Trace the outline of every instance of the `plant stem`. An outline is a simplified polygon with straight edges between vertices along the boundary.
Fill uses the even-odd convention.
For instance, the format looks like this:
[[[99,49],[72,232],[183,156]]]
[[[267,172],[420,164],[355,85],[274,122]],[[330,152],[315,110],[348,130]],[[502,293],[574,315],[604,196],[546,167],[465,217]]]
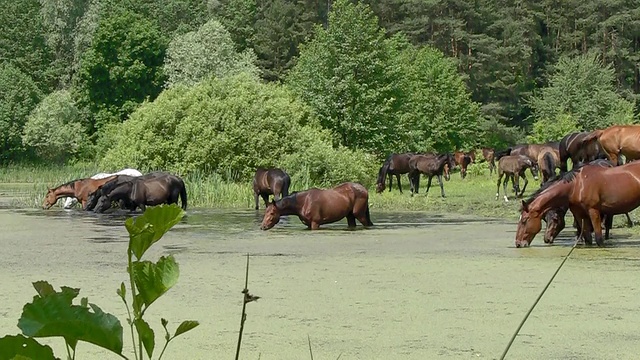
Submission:
[[[133,345],[135,359],[139,359],[142,360],[142,352],[140,352],[140,359],[138,355],[136,348],[136,341],[133,326],[134,328],[134,322],[137,317],[136,302],[136,295],[134,279],[133,275],[132,258],[132,252],[129,243],[129,249],[127,250],[128,260],[128,270],[130,279],[130,283],[131,287],[133,309],[134,315],[134,319],[130,319],[130,327]]]
[[[166,340],[165,344],[161,352],[159,358],[158,356],[158,360],[160,360],[162,357],[169,343],[173,338],[168,339],[170,340]]]
[[[66,351],[67,349],[68,359],[71,360],[72,360],[71,352],[70,351],[70,347],[67,341],[65,339]]]
[[[239,334],[236,353],[235,360],[239,360],[239,356],[242,338],[245,320],[246,320],[246,306],[248,298],[248,283],[249,261],[249,254],[247,254],[247,259],[245,279],[245,287],[243,291],[244,296],[243,301],[242,313],[240,325]]]
[[[310,340],[310,336],[308,334],[308,343],[309,347],[310,355],[311,360],[313,360],[313,356],[311,344]]]

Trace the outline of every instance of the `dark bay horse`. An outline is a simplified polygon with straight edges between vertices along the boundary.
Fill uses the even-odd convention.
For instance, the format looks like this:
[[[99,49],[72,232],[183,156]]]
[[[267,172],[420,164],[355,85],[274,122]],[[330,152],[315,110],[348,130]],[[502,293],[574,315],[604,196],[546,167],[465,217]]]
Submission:
[[[525,171],[529,168],[535,180],[538,180],[538,167],[537,163],[527,156],[521,155],[509,155],[501,157],[498,163],[498,174],[496,198],[498,201],[499,195],[500,183],[504,175],[505,177],[503,184],[505,202],[508,202],[507,184],[510,178],[512,181],[516,197],[521,197],[524,193],[528,184],[528,179],[526,178]],[[520,194],[518,194],[519,190],[519,179],[521,176],[524,180],[524,185]]]
[[[104,197],[119,185],[128,181],[132,181],[137,178],[140,179],[148,179],[168,175],[168,173],[160,171],[156,171],[143,175],[138,176],[122,175],[118,175],[113,179],[98,187],[94,192],[90,194],[84,210],[89,211],[93,211],[102,197]],[[127,209],[134,211],[137,206],[124,197],[123,197],[118,200],[121,209]],[[103,201],[109,201],[106,197]],[[101,207],[106,206],[101,203]]]
[[[284,171],[278,168],[271,168],[267,169],[263,168],[258,168],[254,176],[253,183],[253,187],[255,203],[255,209],[259,210],[259,198],[262,197],[265,203],[265,206],[268,206],[269,200],[269,195],[274,195],[274,199],[276,200],[289,195],[289,189],[291,181],[290,176]]]
[[[389,155],[381,167],[378,174],[376,188],[376,192],[379,193],[384,192],[386,177],[389,176],[389,192],[392,188],[392,180],[394,174],[396,177],[399,191],[402,193],[401,181],[399,176],[410,172],[409,164],[409,160],[415,153],[402,153],[400,154],[394,153]]]
[[[560,140],[559,147],[559,164],[561,173],[568,172],[568,160],[571,159],[574,167],[582,163],[587,163],[599,159],[607,159],[608,157],[598,142],[595,135],[590,132],[576,132],[567,135]]]
[[[640,134],[640,125],[614,125],[602,130],[595,130],[585,137],[585,142],[594,138],[597,139],[602,149],[614,164],[621,165],[620,155],[624,155],[626,162],[630,161],[640,159]]]
[[[495,150],[492,148],[488,148],[484,147],[486,148],[482,148],[482,152],[484,159],[488,162],[490,174],[491,176],[496,167],[495,162]]]
[[[542,173],[542,183],[546,182],[551,178],[555,176],[555,170],[559,165],[560,160],[559,156],[559,152],[555,149],[551,147],[547,146],[540,149],[537,160],[540,172]]]
[[[356,227],[356,219],[366,227],[373,226],[370,217],[368,202],[368,190],[360,183],[347,182],[330,189],[320,189],[314,188],[294,193],[275,201],[268,205],[261,225],[261,230],[267,230],[276,225],[282,215],[297,215],[302,222],[311,230],[317,230],[320,225],[336,222],[346,217],[350,230]]]
[[[433,155],[416,155],[412,156],[409,162],[410,170],[409,176],[411,188],[411,196],[418,192],[420,175],[424,174],[428,176],[427,188],[425,194],[428,193],[429,188],[430,188],[433,176],[436,176],[441,189],[441,197],[445,197],[442,179],[443,175],[446,181],[450,181],[450,172],[455,165],[455,161],[453,157],[450,153],[443,153],[445,154]]]
[[[472,163],[472,159],[468,152],[466,153],[461,151],[458,151],[454,152],[454,158],[455,164],[459,166],[460,168],[460,172],[462,180],[466,177],[468,165]]]
[[[116,184],[108,193],[103,188],[103,195],[99,200],[94,211],[99,212],[103,212],[111,207],[111,202],[122,200],[131,204],[130,210],[135,210],[138,206],[143,212],[149,206],[159,205],[164,203],[169,204],[178,203],[178,198],[181,198],[181,206],[185,211],[187,207],[187,198],[186,187],[183,180],[179,177],[168,173],[156,175],[148,178],[139,177]]]
[[[62,184],[55,188],[49,188],[45,196],[43,204],[43,209],[49,209],[62,197],[75,197],[81,203],[83,208],[85,207],[90,193],[92,193],[100,186],[111,180],[115,179],[116,175],[100,179],[94,179],[90,178],[78,179]]]
[[[509,155],[522,155],[527,156],[532,159],[538,159],[539,152],[545,147],[550,147],[558,151],[559,147],[559,142],[549,142],[542,144],[523,144],[512,146]]]
[[[563,174],[558,180],[546,184],[542,187],[529,199],[523,202],[515,240],[516,247],[528,246],[541,228],[541,218],[550,209],[568,206],[580,228],[579,237],[583,238],[587,244],[591,244],[591,230],[595,233],[596,242],[598,246],[604,246],[602,230],[602,214],[613,215],[626,213],[640,206],[640,162],[632,162],[614,167],[604,167],[597,165],[587,165]]]

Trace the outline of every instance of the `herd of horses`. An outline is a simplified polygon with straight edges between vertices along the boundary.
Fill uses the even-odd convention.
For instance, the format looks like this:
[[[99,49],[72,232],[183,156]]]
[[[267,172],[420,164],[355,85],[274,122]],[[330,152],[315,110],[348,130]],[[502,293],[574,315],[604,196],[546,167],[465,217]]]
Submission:
[[[640,158],[640,125],[615,125],[605,129],[567,134],[561,141],[538,144],[520,144],[499,151],[489,148],[482,148],[482,154],[489,166],[490,176],[495,171],[498,175],[496,196],[498,200],[501,181],[504,189],[504,200],[508,202],[507,185],[511,179],[516,198],[523,196],[528,182],[525,173],[528,169],[535,179],[542,175],[541,187],[522,203],[515,242],[516,247],[527,247],[540,230],[543,219],[547,224],[544,237],[545,243],[552,243],[565,226],[564,216],[571,210],[578,240],[591,245],[593,232],[598,246],[604,246],[603,223],[607,240],[614,215],[625,214],[630,227],[632,223],[628,213],[640,205],[640,162],[633,161]],[[266,209],[260,228],[266,231],[278,223],[281,216],[296,215],[310,230],[346,218],[349,228],[355,228],[357,220],[366,227],[373,225],[370,218],[367,189],[359,183],[346,182],[327,189],[315,188],[289,193],[291,178],[284,170],[275,168],[257,168],[253,181],[255,209],[259,209],[259,198],[263,199]],[[115,205],[131,211],[165,203],[170,204],[181,202],[183,210],[187,208],[187,194],[184,181],[178,176],[160,171],[143,174],[134,169],[126,169],[114,174],[97,174],[90,178],[77,179],[48,190],[42,207],[48,209],[63,197],[68,197],[64,207],[72,207],[74,201],[80,202],[85,211],[103,212]],[[408,174],[411,196],[418,192],[421,175],[428,177],[427,193],[433,177],[437,178],[441,191],[441,197],[445,197],[443,179],[448,182],[452,170],[459,166],[462,179],[466,178],[468,165],[476,162],[475,151],[450,153],[405,153],[389,155],[379,170],[376,185],[376,193],[384,192],[388,177],[388,189],[392,189],[392,178],[396,177],[398,189],[402,194],[401,175]],[[519,188],[519,178],[524,180],[523,189]],[[572,162],[572,169],[568,170],[568,159]],[[269,195],[275,196],[269,203]],[[623,155],[627,163],[621,161]]]

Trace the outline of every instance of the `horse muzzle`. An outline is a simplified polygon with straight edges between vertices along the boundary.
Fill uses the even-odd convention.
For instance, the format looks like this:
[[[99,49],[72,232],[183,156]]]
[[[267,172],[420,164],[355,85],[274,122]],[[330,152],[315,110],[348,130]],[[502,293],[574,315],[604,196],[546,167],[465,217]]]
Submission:
[[[521,248],[527,247],[529,246],[529,242],[525,240],[516,240],[515,243],[516,248]]]

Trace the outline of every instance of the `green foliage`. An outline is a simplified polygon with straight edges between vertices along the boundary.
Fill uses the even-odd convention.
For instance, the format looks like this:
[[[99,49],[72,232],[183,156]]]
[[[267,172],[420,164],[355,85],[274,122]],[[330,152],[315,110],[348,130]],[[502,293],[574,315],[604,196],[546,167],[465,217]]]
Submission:
[[[43,95],[31,78],[16,67],[8,63],[0,63],[0,162],[4,162],[8,160],[15,160],[18,155],[22,152],[21,139],[24,125],[30,112],[33,110],[40,101]]]
[[[246,50],[242,53],[237,52],[230,35],[226,29],[216,20],[210,20],[197,30],[174,38],[168,46],[164,69],[167,79],[167,88],[179,84],[192,85],[208,77],[213,76],[220,78],[229,75],[245,72],[258,75],[259,71],[254,64],[256,60],[255,56],[250,50]]]
[[[427,47],[417,49],[410,46],[400,53],[398,61],[401,72],[403,96],[402,119],[400,129],[400,134],[407,134],[406,145],[402,148],[410,151],[421,152],[436,150],[440,152],[451,151],[455,149],[471,149],[478,145],[478,137],[480,116],[478,105],[470,100],[470,96],[462,79],[458,74],[454,62],[446,58],[440,51]]]
[[[167,169],[183,174],[196,172],[215,173],[229,180],[249,180],[257,167],[287,163],[281,160],[292,154],[299,154],[310,148],[322,149],[323,155],[331,159],[340,153],[351,154],[348,150],[334,150],[330,142],[330,133],[319,129],[309,108],[296,99],[286,88],[272,84],[263,84],[245,73],[220,79],[211,78],[192,88],[178,87],[165,91],[155,102],[144,104],[128,121],[112,129],[102,142],[111,146],[102,159],[105,167],[133,166],[142,169]],[[366,159],[360,156],[362,162]]]
[[[23,144],[34,149],[36,153],[41,159],[58,161],[79,155],[86,144],[87,140],[86,132],[81,123],[80,113],[68,91],[62,90],[49,94],[34,110],[29,116],[24,127],[22,139]]]
[[[560,59],[550,80],[550,85],[542,89],[538,95],[530,99],[534,120],[539,121],[543,119],[555,119],[562,114],[567,114],[576,119],[578,130],[591,130],[606,127],[619,122],[626,123],[632,122],[634,117],[633,105],[616,93],[614,86],[615,76],[613,68],[609,65],[604,65],[597,54],[592,53],[571,58],[565,57]]]
[[[116,12],[100,20],[90,48],[83,55],[75,86],[81,105],[88,108],[95,116],[88,128],[92,132],[100,128],[111,119],[123,120],[144,100],[148,98],[154,99],[160,92],[165,80],[162,70],[166,47],[166,42],[155,23],[134,13],[125,10]]]
[[[525,140],[525,132],[520,128],[507,126],[493,118],[488,118],[481,121],[479,125],[480,129],[478,136],[479,139],[482,139],[482,146],[490,147],[496,149],[503,149],[514,144],[520,143]]]
[[[318,115],[321,125],[334,133],[337,143],[353,149],[360,149],[381,155],[395,149],[398,129],[399,89],[397,79],[399,74],[392,61],[395,42],[387,39],[383,30],[378,27],[377,20],[367,5],[359,4],[355,5],[346,0],[339,0],[333,3],[327,30],[317,25],[313,39],[302,48],[298,62],[291,72],[287,82],[297,95],[312,107]]]
[[[29,359],[38,360],[60,360],[55,358],[53,351],[50,347],[39,343],[32,338],[24,337],[23,335],[9,336],[10,335],[0,338],[0,360],[10,360],[14,359],[19,360],[23,359],[25,360]]]
[[[532,133],[527,138],[528,141],[532,143],[545,143],[551,141],[559,141],[567,134],[578,131],[579,124],[571,115],[565,114],[558,114],[555,119],[540,119],[534,123]]]
[[[250,42],[254,33],[254,27],[256,15],[257,0],[224,0],[219,2],[214,11],[218,16],[221,22],[230,33],[233,40],[237,47],[237,50],[241,52],[250,47]]]
[[[88,302],[88,298],[82,298],[79,305],[74,305],[73,301],[78,295],[80,290],[63,286],[60,291],[55,291],[52,285],[45,281],[33,282],[37,293],[32,302],[25,305],[18,326],[27,338],[20,336],[6,336],[0,339],[0,359],[29,359],[40,360],[55,359],[50,347],[41,345],[33,338],[44,337],[63,337],[67,346],[69,360],[75,358],[78,341],[87,342],[111,351],[123,357],[123,328],[119,320],[114,316],[104,312],[96,305]],[[175,204],[148,207],[144,214],[135,219],[129,218],[125,224],[130,236],[127,271],[130,277],[130,285],[133,313],[132,317],[127,300],[127,291],[123,282],[116,292],[123,301],[128,311],[135,358],[143,360],[142,347],[146,352],[150,360],[156,344],[153,330],[143,318],[144,313],[150,305],[176,284],[179,275],[178,266],[173,256],[161,257],[157,263],[139,260],[153,243],[157,242],[167,231],[181,220],[185,212]],[[162,317],[161,322],[166,333],[164,346],[158,360],[162,357],[169,343],[176,337],[198,326],[198,321],[184,321],[177,328],[175,333],[172,337],[167,330],[168,321]],[[137,344],[134,335],[134,326],[138,335]],[[134,261],[133,256],[139,259]]]

